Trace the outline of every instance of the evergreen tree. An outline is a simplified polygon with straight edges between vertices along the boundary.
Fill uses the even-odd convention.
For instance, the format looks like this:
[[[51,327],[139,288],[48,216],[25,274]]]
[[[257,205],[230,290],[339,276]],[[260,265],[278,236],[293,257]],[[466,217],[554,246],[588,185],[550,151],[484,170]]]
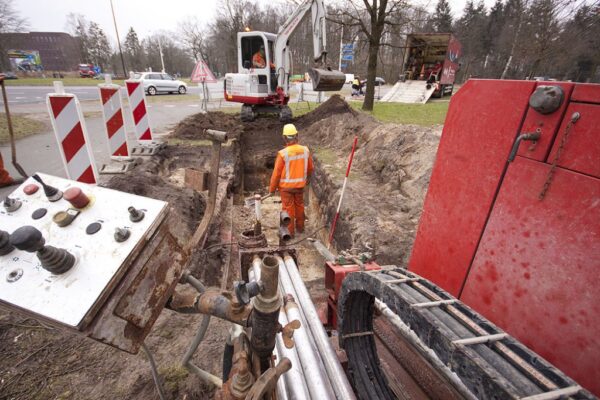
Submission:
[[[461,70],[463,79],[467,79],[471,76],[481,76],[486,57],[488,50],[486,43],[488,19],[484,5],[481,0],[476,6],[473,1],[469,0],[466,5],[464,11],[463,16],[457,21],[454,29],[463,47],[463,66]]]
[[[109,65],[112,52],[112,50],[107,37],[105,33],[97,23],[92,21],[90,22],[87,34],[89,42],[88,47],[89,58],[91,63],[100,67],[104,70]]]
[[[439,0],[436,6],[435,12],[431,19],[432,26],[435,31],[444,33],[452,31],[452,27],[453,21],[450,6],[447,0]]]
[[[138,35],[131,26],[124,40],[124,52],[127,59],[127,64],[136,71],[140,71],[144,69],[145,61],[145,57],[144,50],[139,40]]]

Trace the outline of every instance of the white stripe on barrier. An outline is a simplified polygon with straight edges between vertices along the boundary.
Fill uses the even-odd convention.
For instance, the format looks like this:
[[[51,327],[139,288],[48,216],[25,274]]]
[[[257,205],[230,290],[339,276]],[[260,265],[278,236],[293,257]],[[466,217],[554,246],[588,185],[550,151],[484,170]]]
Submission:
[[[80,105],[75,95],[71,94],[67,94],[60,92],[63,94],[55,94],[49,93],[47,96],[47,106],[63,164],[68,177],[73,180],[93,184],[97,183],[98,177],[91,147]]]
[[[76,106],[74,97],[64,108],[58,116],[56,117],[55,122],[58,130],[57,133],[61,141],[69,134],[79,121],[79,117]]]

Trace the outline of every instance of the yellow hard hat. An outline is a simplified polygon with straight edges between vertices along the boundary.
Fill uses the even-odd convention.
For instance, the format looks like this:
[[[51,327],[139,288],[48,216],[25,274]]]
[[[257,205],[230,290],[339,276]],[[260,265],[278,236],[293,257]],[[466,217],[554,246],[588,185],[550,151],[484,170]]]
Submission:
[[[298,132],[294,124],[286,124],[283,129],[283,136],[293,136],[297,135]]]

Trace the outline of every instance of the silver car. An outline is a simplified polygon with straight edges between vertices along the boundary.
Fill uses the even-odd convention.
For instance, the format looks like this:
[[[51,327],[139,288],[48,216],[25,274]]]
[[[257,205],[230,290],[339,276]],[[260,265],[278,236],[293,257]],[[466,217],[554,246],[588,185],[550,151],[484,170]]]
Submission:
[[[151,72],[141,72],[139,73],[134,73],[134,79],[139,79],[143,81],[144,89],[146,93],[153,96],[159,93],[174,93],[185,94],[187,91],[187,86],[185,82],[176,79],[165,73]]]

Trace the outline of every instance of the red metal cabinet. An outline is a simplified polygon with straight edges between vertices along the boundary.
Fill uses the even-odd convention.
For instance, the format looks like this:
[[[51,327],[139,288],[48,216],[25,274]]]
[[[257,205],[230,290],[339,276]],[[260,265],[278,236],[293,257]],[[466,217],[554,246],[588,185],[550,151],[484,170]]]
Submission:
[[[597,336],[600,331],[600,218],[600,180],[560,168],[556,169],[549,191],[541,202],[538,196],[548,176],[549,165],[518,157],[508,169],[467,279],[461,300],[487,317],[590,390],[600,394],[600,342]]]
[[[580,117],[572,126],[566,140],[564,142],[563,150],[557,164],[565,168],[600,178],[600,105],[594,104],[571,103],[568,108],[547,162],[552,163],[559,148],[563,142],[563,138],[566,132],[566,128],[570,119],[575,112],[579,113]]]
[[[559,109],[549,114],[542,114],[528,106],[526,117],[520,129],[520,133],[532,133],[539,130],[540,135],[540,139],[534,142],[528,141],[521,142],[518,154],[530,158],[541,161],[545,160],[553,143],[573,89],[573,83],[568,83],[545,82],[538,83],[536,87],[554,84],[559,86],[563,89],[564,95],[564,100]]]
[[[559,83],[565,90],[564,104],[553,113],[542,116],[529,107],[528,100],[537,83],[525,81],[496,81],[474,80],[467,83],[451,101],[408,269],[429,279],[465,302],[537,352],[596,394],[600,396],[600,341],[597,337],[600,330],[600,85]],[[541,125],[543,138],[531,149],[531,142],[521,143],[518,154],[512,163],[508,162],[510,150],[519,134],[534,130]],[[570,119],[575,111],[581,117],[572,125],[552,176],[550,172]],[[548,190],[540,200],[540,194],[547,181]]]
[[[454,95],[447,115],[418,230],[409,265],[410,270],[433,281],[455,296],[459,294],[474,254],[498,186],[505,168],[507,159],[524,117],[530,95],[535,87],[535,82],[519,81],[470,80]]]

